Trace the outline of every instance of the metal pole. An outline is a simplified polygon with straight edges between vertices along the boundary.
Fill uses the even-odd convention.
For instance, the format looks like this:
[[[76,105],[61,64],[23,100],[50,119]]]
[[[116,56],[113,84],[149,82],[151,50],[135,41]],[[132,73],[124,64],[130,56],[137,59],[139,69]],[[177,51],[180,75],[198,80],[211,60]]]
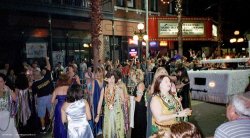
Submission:
[[[68,33],[67,32],[66,37],[65,50],[65,65],[68,65],[68,53],[69,55],[68,51],[69,39]]]
[[[112,34],[113,38],[111,39],[113,39],[113,43],[112,56],[112,60],[114,63],[115,57],[114,55],[115,51],[115,42],[114,29],[114,20],[112,20]]]
[[[148,0],[145,0],[145,4],[146,16],[146,35],[148,35]],[[149,46],[148,42],[150,41],[146,40],[146,61],[149,57]]]
[[[142,39],[138,39],[138,47],[139,51],[138,49],[139,60],[140,64],[142,61],[142,53],[143,55],[142,50]]]
[[[50,63],[53,68],[53,59],[52,54],[53,50],[52,46],[53,44],[52,40],[53,42],[52,33],[52,22],[51,15],[49,15],[49,21],[48,19],[49,27],[49,34],[50,38],[49,41],[50,39],[49,46],[50,50],[49,54],[50,60],[51,63]]]
[[[250,59],[250,40],[248,40],[248,53]]]

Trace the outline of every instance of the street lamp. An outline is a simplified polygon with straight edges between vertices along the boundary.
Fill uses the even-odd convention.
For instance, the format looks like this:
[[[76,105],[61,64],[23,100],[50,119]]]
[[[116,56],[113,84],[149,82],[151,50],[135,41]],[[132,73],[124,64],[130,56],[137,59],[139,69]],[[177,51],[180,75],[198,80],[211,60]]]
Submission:
[[[241,43],[245,42],[244,38],[240,36],[240,31],[239,30],[235,30],[234,33],[233,39],[232,37],[229,41],[231,44],[238,45],[242,45],[239,43]]]
[[[243,37],[239,37],[240,32],[237,30],[235,31],[234,32],[235,37],[230,39],[230,43],[235,43],[244,42],[244,38]]]
[[[133,40],[138,41],[138,51],[139,61],[142,62],[142,42],[143,40],[147,41],[148,40],[148,36],[146,31],[143,31],[144,27],[144,24],[143,23],[139,23],[137,26],[137,29],[140,31],[138,32],[135,31],[134,33]],[[147,54],[147,51],[146,52]]]

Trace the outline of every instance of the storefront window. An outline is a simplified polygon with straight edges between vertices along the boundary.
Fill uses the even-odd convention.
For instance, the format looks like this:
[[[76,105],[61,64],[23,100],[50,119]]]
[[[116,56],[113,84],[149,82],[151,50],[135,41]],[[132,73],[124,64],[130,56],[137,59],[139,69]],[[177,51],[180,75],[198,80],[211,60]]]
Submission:
[[[135,8],[135,4],[136,6],[135,1],[136,0],[127,0],[127,7],[131,8]]]
[[[125,6],[125,0],[116,0],[116,6],[126,7]]]
[[[145,6],[146,0],[141,0],[141,9],[144,10],[145,10]]]
[[[151,0],[150,10],[156,12],[158,11],[158,0]]]

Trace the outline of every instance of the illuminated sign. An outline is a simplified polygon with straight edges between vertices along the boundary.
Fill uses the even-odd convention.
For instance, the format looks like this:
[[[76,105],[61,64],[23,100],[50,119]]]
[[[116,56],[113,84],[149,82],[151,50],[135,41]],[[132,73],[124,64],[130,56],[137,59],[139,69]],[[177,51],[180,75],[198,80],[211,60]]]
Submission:
[[[155,41],[151,41],[150,43],[149,41],[149,46],[152,47],[157,47],[157,42]]]
[[[160,46],[167,46],[168,45],[167,41],[160,41]]]
[[[131,49],[129,53],[131,57],[135,57],[137,55],[137,51],[135,49]]]
[[[183,23],[182,26],[182,32],[183,34],[181,35],[191,36],[195,36],[199,35],[203,36],[204,34],[204,23],[202,22],[198,22],[196,23]],[[161,22],[159,20],[159,37],[174,36],[176,36],[178,32],[178,23],[174,22],[165,22],[167,21]]]
[[[134,40],[130,38],[128,40],[128,44],[134,44]]]
[[[212,26],[212,35],[216,37],[217,37],[218,32],[217,31],[217,26],[213,25]]]

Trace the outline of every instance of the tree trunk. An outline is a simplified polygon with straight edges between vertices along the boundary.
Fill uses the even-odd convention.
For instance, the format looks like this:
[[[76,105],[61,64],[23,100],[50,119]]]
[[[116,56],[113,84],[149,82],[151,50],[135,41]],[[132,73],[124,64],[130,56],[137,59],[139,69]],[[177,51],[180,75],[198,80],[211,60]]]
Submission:
[[[177,26],[178,30],[177,36],[178,38],[178,54],[182,56],[183,54],[183,48],[182,33],[182,0],[177,0],[176,7],[177,16],[178,20],[178,28]]]
[[[94,64],[94,70],[95,70],[98,64],[100,48],[101,44],[101,40],[100,42],[99,37],[101,34],[101,16],[102,18],[101,11],[101,0],[91,0],[91,27],[92,25],[91,30],[91,42],[93,50]]]

